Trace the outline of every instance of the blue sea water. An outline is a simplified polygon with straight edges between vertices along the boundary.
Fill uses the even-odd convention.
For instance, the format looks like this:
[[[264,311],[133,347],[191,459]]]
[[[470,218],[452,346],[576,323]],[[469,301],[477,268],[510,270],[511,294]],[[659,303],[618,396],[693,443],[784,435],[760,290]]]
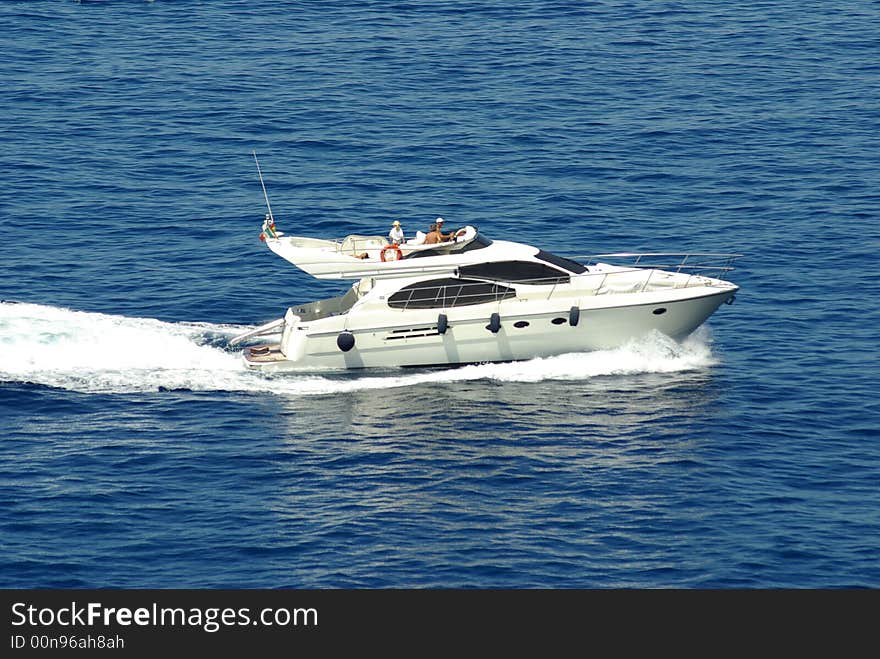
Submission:
[[[0,427],[0,588],[825,588],[880,587],[880,447],[877,394],[877,258],[880,246],[880,3],[839,0],[736,3],[620,0],[523,2],[194,2],[5,2],[0,5]],[[743,290],[682,345],[655,336],[617,350],[508,364],[267,377],[245,371],[228,339],[241,330],[278,317],[288,305],[340,292],[340,282],[318,282],[271,254],[257,238],[265,206],[252,155],[257,151],[280,230],[319,237],[385,232],[394,218],[411,234],[439,216],[563,254],[693,250],[744,254],[730,278]]]

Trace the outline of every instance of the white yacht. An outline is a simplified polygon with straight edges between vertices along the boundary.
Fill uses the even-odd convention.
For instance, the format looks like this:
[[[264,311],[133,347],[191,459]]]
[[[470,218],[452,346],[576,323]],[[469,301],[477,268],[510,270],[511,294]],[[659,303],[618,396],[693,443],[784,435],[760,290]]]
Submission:
[[[291,306],[282,317],[231,339],[232,345],[271,334],[271,340],[244,348],[241,354],[247,367],[269,371],[444,365],[519,360],[616,347],[655,330],[677,340],[687,337],[724,303],[732,303],[739,287],[721,278],[732,269],[736,254],[611,254],[569,259],[523,243],[491,239],[470,225],[453,230],[451,240],[426,245],[422,236],[395,247],[382,236],[351,235],[339,240],[287,236],[276,230],[270,214],[264,222],[261,238],[274,253],[316,278],[354,280],[348,291],[338,297]]]

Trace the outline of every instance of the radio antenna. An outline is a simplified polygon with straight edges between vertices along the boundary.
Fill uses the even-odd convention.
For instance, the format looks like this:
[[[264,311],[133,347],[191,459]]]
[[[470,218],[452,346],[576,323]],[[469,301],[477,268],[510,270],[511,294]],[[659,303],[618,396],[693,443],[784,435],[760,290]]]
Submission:
[[[268,216],[273,225],[274,223],[274,219],[268,196],[265,184],[262,175],[259,163],[255,150],[252,151],[256,164],[262,188],[268,211]]]

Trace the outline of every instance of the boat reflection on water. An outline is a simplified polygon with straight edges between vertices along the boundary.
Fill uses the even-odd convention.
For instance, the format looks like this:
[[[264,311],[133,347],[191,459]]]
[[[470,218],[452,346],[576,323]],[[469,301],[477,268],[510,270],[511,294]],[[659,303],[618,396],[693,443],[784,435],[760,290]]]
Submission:
[[[428,587],[468,586],[478,582],[521,587],[544,584],[570,587],[612,582],[634,572],[662,569],[678,559],[668,545],[669,529],[702,528],[707,523],[694,514],[693,500],[711,500],[719,486],[711,471],[717,442],[706,430],[716,428],[723,383],[710,358],[683,370],[615,373],[594,363],[597,352],[536,361],[429,370],[391,369],[365,376],[272,378],[272,383],[306,384],[319,395],[277,394],[269,398],[276,414],[258,413],[278,440],[263,440],[261,449],[272,466],[271,495],[259,515],[276,552],[286,557],[284,584],[346,584],[361,587],[385,587],[406,582]],[[327,582],[320,563],[303,562],[302,555],[319,556],[344,553],[348,567]],[[564,374],[563,363],[572,371],[590,369],[607,372],[581,377]],[[621,362],[621,353],[603,354],[606,360]],[[692,474],[709,472],[707,479],[694,479]],[[681,357],[666,360],[671,369]],[[544,557],[538,565],[529,556]]]
[[[457,368],[373,370],[368,378],[344,372],[332,378],[324,374],[310,378],[310,386],[327,388],[327,395],[279,395],[276,400],[286,428],[291,448],[319,440],[337,443],[340,451],[350,444],[354,451],[424,451],[424,459],[473,459],[476,455],[537,457],[541,451],[580,456],[588,467],[596,459],[623,459],[640,449],[670,448],[692,442],[691,422],[701,426],[711,417],[718,386],[711,374],[714,359],[702,339],[709,332],[705,329],[687,348],[671,342],[651,345],[655,362],[648,363],[642,352],[602,351],[515,363],[475,365]],[[622,362],[627,354],[657,372],[630,372]],[[677,354],[658,355],[663,350],[678,350]]]

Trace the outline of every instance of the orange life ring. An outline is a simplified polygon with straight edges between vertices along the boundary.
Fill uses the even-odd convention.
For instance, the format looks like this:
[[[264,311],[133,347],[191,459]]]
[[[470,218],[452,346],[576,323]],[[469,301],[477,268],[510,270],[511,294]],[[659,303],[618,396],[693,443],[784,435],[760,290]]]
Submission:
[[[402,257],[402,251],[398,245],[394,244],[390,244],[383,247],[380,253],[380,259],[382,262],[400,260]],[[390,250],[396,254],[393,256],[385,256]]]

